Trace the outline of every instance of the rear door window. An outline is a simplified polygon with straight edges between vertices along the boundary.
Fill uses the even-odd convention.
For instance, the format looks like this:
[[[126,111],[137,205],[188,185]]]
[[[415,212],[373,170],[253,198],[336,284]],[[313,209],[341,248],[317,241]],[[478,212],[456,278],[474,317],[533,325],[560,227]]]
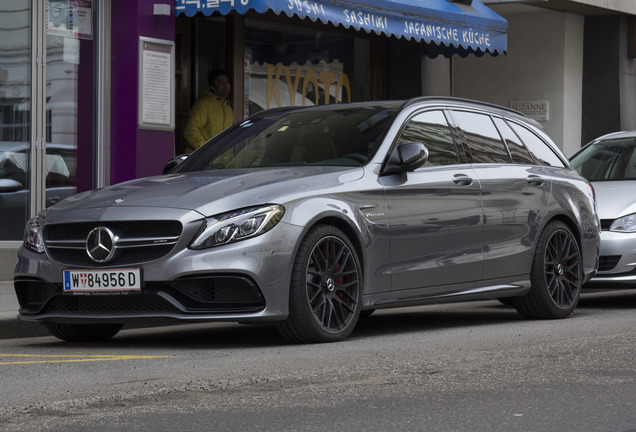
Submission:
[[[547,143],[546,143],[534,133],[527,128],[514,122],[509,122],[509,124],[533,155],[537,162],[542,165],[557,167],[565,167],[565,164],[549,146]]]
[[[494,121],[498,129],[508,148],[514,163],[525,164],[535,164],[534,160],[528,150],[523,144],[519,138],[503,119],[495,118]]]
[[[512,159],[500,136],[498,131],[489,115],[465,111],[453,111],[452,116],[457,122],[464,134],[464,138],[468,146],[470,155],[473,163],[511,163]]]

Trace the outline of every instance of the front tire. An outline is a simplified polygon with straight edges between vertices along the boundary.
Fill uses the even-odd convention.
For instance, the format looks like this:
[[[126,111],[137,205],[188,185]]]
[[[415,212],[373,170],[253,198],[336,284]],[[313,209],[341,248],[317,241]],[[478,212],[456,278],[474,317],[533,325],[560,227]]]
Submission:
[[[343,340],[353,331],[360,314],[362,290],[361,266],[354,247],[344,233],[333,226],[320,225],[313,228],[302,241],[293,265],[290,290],[288,318],[279,325],[279,332],[289,340],[302,343],[323,342],[333,342]]]
[[[581,253],[577,242],[571,230],[566,224],[557,221],[549,223],[542,233],[535,251],[531,272],[531,291],[525,296],[518,298],[514,305],[517,310],[524,318],[535,319],[553,319],[564,318],[572,314],[578,303],[582,287],[582,276]]]
[[[123,326],[122,324],[74,324],[48,323],[44,325],[52,335],[61,340],[72,342],[96,342],[108,340],[115,336],[119,332]]]

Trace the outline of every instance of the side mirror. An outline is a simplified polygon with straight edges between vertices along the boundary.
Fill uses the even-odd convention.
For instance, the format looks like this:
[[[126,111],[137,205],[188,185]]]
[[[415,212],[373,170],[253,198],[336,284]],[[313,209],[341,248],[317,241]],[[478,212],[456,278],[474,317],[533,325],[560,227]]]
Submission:
[[[165,164],[162,171],[162,175],[169,173],[171,170],[177,166],[186,159],[189,155],[190,154],[182,154],[171,159]]]
[[[406,142],[408,143],[399,144],[391,154],[385,165],[383,172],[383,174],[390,174],[408,172],[414,171],[424,165],[428,159],[429,153],[425,145],[419,142]]]
[[[24,189],[24,187],[22,183],[13,179],[0,179],[0,193],[7,193],[19,191]]]

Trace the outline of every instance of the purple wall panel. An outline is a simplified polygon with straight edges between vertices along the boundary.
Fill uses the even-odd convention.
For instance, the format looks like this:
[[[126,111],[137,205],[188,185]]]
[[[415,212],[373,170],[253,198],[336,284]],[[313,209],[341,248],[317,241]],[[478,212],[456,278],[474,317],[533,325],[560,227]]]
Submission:
[[[174,41],[175,29],[174,2],[155,0],[112,0],[111,46],[111,133],[111,184],[146,176],[160,174],[163,166],[167,160],[174,156],[174,132],[143,130],[137,128],[138,92],[138,42],[140,36]],[[160,15],[156,17],[153,13],[153,6],[157,3],[171,4],[171,16]]]

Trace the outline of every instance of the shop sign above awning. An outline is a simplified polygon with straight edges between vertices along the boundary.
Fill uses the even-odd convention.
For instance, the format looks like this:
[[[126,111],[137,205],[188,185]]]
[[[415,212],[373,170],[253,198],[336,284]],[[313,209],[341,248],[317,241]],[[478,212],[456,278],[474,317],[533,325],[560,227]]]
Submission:
[[[216,12],[225,15],[233,11],[240,14],[244,14],[251,10],[260,13],[271,11],[277,14],[285,13],[289,17],[296,16],[348,28],[414,40],[436,45],[442,48],[455,48],[450,51],[464,56],[471,52],[480,55],[487,52],[493,55],[507,52],[507,21],[479,0],[359,0],[352,1],[320,0],[176,0],[176,13],[192,16],[200,12],[208,16]],[[446,55],[449,51],[442,50]]]

